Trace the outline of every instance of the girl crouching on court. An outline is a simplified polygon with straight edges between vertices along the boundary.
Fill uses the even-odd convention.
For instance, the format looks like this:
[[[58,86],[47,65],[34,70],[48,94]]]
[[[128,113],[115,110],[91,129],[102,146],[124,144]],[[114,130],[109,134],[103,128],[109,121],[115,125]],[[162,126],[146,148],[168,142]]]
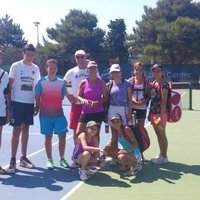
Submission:
[[[142,168],[141,164],[140,163],[142,157],[141,154],[140,150],[139,150],[137,141],[131,129],[127,126],[123,126],[123,124],[122,119],[120,114],[117,113],[111,117],[111,126],[113,129],[113,136],[111,140],[111,144],[112,143],[116,140],[121,144],[122,148],[122,149],[117,148],[115,149],[111,147],[110,150],[106,146],[105,151],[107,156],[111,156],[111,157],[116,155],[117,159],[118,159],[118,163],[120,163],[122,167],[121,170],[128,170],[126,174],[127,175],[136,175]]]
[[[87,180],[92,174],[92,173],[89,168],[89,166],[94,165],[96,165],[98,156],[99,156],[99,152],[103,152],[103,150],[102,149],[98,147],[99,142],[98,140],[99,124],[94,121],[89,121],[86,125],[86,131],[79,134],[76,139],[75,146],[73,153],[72,160],[80,165],[79,175],[81,180]]]

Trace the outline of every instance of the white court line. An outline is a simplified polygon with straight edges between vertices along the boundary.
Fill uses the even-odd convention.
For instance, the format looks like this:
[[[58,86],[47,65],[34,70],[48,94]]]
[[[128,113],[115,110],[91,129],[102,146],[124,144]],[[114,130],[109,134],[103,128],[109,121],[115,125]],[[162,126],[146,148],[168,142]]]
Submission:
[[[80,182],[67,193],[59,200],[65,200],[71,196],[77,189],[81,187],[81,185],[85,182],[82,181]]]
[[[27,157],[29,158],[43,151],[45,151],[45,148],[43,148],[33,153],[28,155]],[[67,136],[66,139],[66,140],[72,137],[74,135],[69,135],[71,136]],[[58,144],[58,141],[54,143],[51,145],[54,146]],[[9,164],[3,167],[4,168],[8,168],[9,166]],[[16,163],[19,163],[20,161],[21,160],[17,160]]]
[[[59,200],[65,200],[71,196],[77,189],[81,187],[84,182],[85,181],[82,181],[80,182],[67,193]],[[94,171],[93,169],[93,174],[97,172],[98,170],[98,169],[97,167]]]
[[[40,133],[35,132],[34,134],[34,132],[30,132],[29,135],[37,135],[42,136],[42,134]],[[4,131],[3,129],[3,133],[12,133],[12,129],[11,131]]]

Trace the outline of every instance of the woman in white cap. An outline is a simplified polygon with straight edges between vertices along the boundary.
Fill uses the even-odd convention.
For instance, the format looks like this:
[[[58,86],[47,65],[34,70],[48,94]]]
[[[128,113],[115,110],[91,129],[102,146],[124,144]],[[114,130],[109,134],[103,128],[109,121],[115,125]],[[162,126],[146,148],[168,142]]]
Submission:
[[[120,66],[119,64],[112,64],[110,68],[109,74],[110,74],[112,80],[107,84],[108,92],[108,101],[106,111],[106,118],[109,124],[110,124],[110,118],[113,114],[118,113],[120,113],[124,125],[126,125],[131,122],[132,110],[132,94],[131,85],[128,81],[123,79],[121,71]],[[115,165],[117,164],[117,160],[113,159],[112,160],[111,165]],[[112,145],[116,146],[116,143]],[[112,133],[112,129],[111,127],[111,131]]]
[[[87,67],[87,68],[89,75],[87,79],[82,80],[80,84],[78,89],[77,98],[82,104],[82,111],[79,120],[77,130],[77,135],[81,132],[85,130],[87,122],[93,120],[97,122],[101,125],[102,121],[105,119],[104,104],[107,100],[108,96],[108,94],[105,82],[97,77],[98,70],[98,66],[96,62],[94,61],[89,61]],[[98,139],[99,137],[99,132],[98,134]]]
[[[108,117],[108,121],[110,121],[110,116],[111,116],[116,113],[121,113],[119,114],[123,117],[122,118],[124,125],[128,124],[131,120],[132,106],[132,94],[131,85],[128,81],[123,79],[121,71],[120,66],[119,64],[114,64],[112,65],[111,65],[109,73],[111,77],[112,81],[109,82],[108,86],[109,94]]]
[[[92,174],[90,170],[89,171],[89,167],[91,164],[94,165],[96,164],[98,156],[99,156],[99,152],[103,152],[103,151],[100,147],[99,149],[99,144],[97,135],[99,130],[99,124],[94,121],[89,121],[86,126],[86,130],[78,135],[77,139],[76,140],[72,158],[74,162],[79,164],[80,166],[79,174],[81,180],[87,180]]]

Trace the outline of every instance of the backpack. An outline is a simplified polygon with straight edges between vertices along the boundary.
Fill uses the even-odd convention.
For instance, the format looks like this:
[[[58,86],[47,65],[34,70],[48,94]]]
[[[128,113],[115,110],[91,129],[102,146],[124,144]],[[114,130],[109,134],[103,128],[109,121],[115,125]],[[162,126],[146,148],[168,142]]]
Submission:
[[[1,82],[1,81],[5,72],[6,71],[3,71],[0,77],[0,84]]]
[[[145,78],[144,81],[144,97],[146,101],[146,106],[148,106],[150,100],[149,89],[149,83],[148,79]],[[128,80],[133,84],[132,89],[133,91],[134,89],[135,79],[136,78],[132,77]]]
[[[133,123],[136,124],[129,127],[132,129],[134,136],[135,136],[138,143],[138,148],[139,146],[140,150],[142,153],[149,148],[150,144],[150,139],[147,131],[145,127],[140,127],[137,123],[135,116],[134,119],[135,122]]]
[[[174,90],[170,87],[169,86],[168,92],[168,96],[166,105],[166,109],[168,117],[168,122],[172,123],[177,122],[179,121],[182,115],[182,109],[181,94],[178,92]],[[161,88],[161,87],[159,87],[158,89],[160,92]],[[155,81],[154,80],[153,85],[155,85]]]

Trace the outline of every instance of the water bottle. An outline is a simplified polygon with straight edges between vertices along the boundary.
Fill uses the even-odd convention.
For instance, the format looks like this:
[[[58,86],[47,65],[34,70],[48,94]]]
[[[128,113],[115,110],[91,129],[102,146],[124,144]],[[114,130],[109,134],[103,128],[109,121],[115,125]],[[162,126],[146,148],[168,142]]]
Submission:
[[[105,125],[105,133],[109,133],[109,126],[106,122]]]
[[[132,116],[132,125],[135,126],[136,124],[136,111],[133,111]]]

